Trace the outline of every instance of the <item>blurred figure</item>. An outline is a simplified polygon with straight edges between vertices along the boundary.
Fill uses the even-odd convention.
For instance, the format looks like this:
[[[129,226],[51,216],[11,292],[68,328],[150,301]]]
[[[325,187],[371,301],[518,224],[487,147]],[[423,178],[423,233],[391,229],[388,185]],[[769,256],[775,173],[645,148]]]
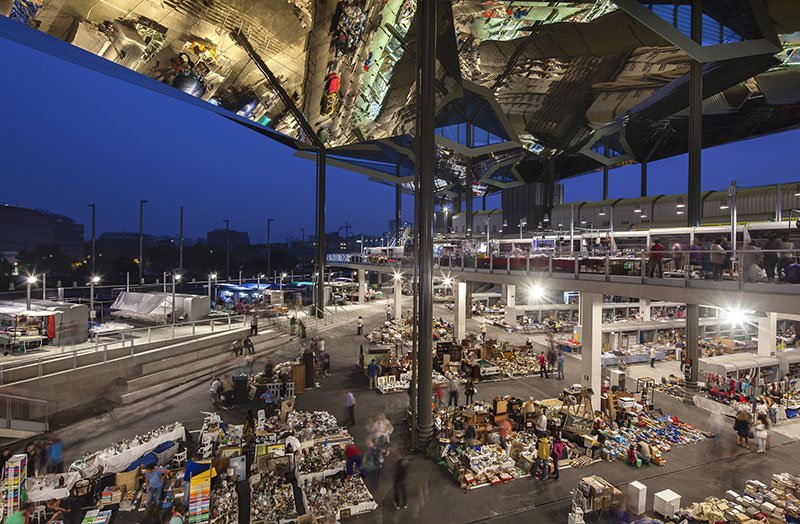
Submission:
[[[406,484],[408,476],[409,464],[408,458],[401,457],[396,464],[394,474],[394,493],[393,504],[396,509],[404,508],[405,510],[408,506]]]
[[[758,446],[757,453],[762,453],[766,451],[767,442],[769,434],[768,430],[769,424],[766,415],[762,414],[758,414],[756,425],[754,427],[754,435]]]
[[[465,401],[466,405],[471,405],[474,401],[474,395],[476,391],[473,377],[468,377],[465,387],[465,396],[466,400]]]
[[[345,404],[347,412],[348,418],[348,425],[352,426],[356,424],[355,419],[355,409],[356,401],[352,392],[346,392],[345,397]]]
[[[64,442],[52,432],[47,432],[46,437],[48,442],[46,448],[46,471],[49,473],[63,473],[64,451]]]
[[[557,360],[557,380],[564,380],[565,361],[565,357],[562,351],[558,351]]]
[[[362,471],[363,471],[367,487],[374,493],[376,492],[379,484],[383,461],[383,454],[381,449],[373,439],[367,439],[367,451],[364,457]]]
[[[219,402],[222,383],[218,377],[214,377],[210,385],[209,390],[209,396],[211,401],[215,406]]]
[[[454,375],[451,375],[448,382],[448,406],[453,406],[458,407],[459,403],[459,385]]]
[[[737,414],[734,423],[734,429],[737,433],[737,445],[748,448],[749,440],[749,434],[751,422],[751,417],[746,408],[742,407]]]
[[[663,260],[666,249],[659,239],[654,239],[653,243],[650,247],[649,266],[648,274],[650,278],[663,278]]]
[[[363,333],[363,320],[361,316],[359,316],[356,321],[357,333],[357,335],[362,335]]]
[[[395,429],[384,413],[380,413],[372,423],[371,423],[369,428],[371,436],[378,446],[382,446],[389,445],[391,440],[391,435]]]

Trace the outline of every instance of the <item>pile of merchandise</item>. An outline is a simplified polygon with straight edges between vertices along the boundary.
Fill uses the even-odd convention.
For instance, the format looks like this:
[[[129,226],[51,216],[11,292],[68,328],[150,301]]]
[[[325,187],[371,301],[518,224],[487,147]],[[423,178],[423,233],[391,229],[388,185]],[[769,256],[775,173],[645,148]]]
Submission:
[[[239,520],[239,505],[235,479],[227,476],[223,475],[217,486],[211,493],[211,500],[213,500],[213,506],[210,512],[210,522],[221,524],[236,524]]]
[[[221,419],[217,413],[209,413],[205,418],[200,433],[198,449],[198,455],[203,459],[209,459],[213,456],[215,448],[242,447],[243,426],[229,424]]]
[[[307,478],[316,478],[332,476],[342,471],[344,466],[344,450],[337,444],[332,445],[312,446],[302,448],[295,453],[295,461],[297,469],[297,478],[301,482]]]
[[[298,516],[294,494],[293,486],[282,477],[272,474],[258,474],[251,477],[251,497],[250,520],[254,522],[282,522],[294,519]]]
[[[602,457],[608,460],[626,460],[628,447],[642,441],[648,443],[650,447],[662,452],[670,451],[672,447],[695,443],[707,439],[706,434],[686,423],[680,422],[677,418],[666,416],[654,417],[646,413],[640,413],[637,418],[636,423],[630,427],[611,429],[606,432],[606,439],[602,447]],[[652,460],[656,465],[665,465],[666,461]]]
[[[322,411],[307,412],[291,411],[287,417],[287,424],[290,430],[295,433],[298,439],[302,441],[308,441],[331,435],[339,434],[342,430],[334,416],[328,412]]]
[[[800,493],[798,483],[798,478],[788,473],[772,474],[770,487],[757,480],[747,480],[743,496],[732,490],[727,491],[724,499],[709,497],[704,502],[691,504],[681,513],[697,521],[713,523],[722,522],[747,524],[765,522],[776,523],[795,522],[800,520]]]
[[[342,518],[368,512],[376,509],[377,505],[360,475],[345,476],[340,474],[335,476],[318,479],[309,479],[300,486],[302,491],[303,503],[307,513],[312,513],[320,520],[330,515],[334,515],[337,521]]]

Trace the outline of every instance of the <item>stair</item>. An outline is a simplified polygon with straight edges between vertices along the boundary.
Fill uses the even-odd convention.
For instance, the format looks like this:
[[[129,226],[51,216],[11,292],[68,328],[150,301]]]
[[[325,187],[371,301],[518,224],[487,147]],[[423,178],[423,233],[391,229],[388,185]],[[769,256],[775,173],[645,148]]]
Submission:
[[[142,368],[141,375],[118,384],[106,396],[107,400],[122,405],[128,405],[149,398],[187,383],[216,374],[220,374],[233,367],[233,361],[229,350],[220,351],[220,347],[216,345],[199,349],[193,352],[176,355],[146,364]],[[274,351],[291,340],[289,335],[265,329],[265,332],[253,338],[256,348],[256,356]]]

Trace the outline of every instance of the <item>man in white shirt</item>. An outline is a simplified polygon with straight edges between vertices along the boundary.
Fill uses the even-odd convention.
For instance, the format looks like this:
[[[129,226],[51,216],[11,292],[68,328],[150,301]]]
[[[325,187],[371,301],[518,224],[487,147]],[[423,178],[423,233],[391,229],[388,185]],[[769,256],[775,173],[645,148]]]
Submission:
[[[359,316],[356,322],[357,330],[357,335],[362,335],[363,333],[363,320],[361,316]]]
[[[657,354],[655,347],[651,347],[649,352],[650,358],[650,364],[651,368],[654,368],[655,363]]]
[[[535,426],[535,432],[537,436],[542,437],[547,434],[547,425],[548,421],[546,415],[546,408],[542,408],[542,410],[539,416],[536,421]]]

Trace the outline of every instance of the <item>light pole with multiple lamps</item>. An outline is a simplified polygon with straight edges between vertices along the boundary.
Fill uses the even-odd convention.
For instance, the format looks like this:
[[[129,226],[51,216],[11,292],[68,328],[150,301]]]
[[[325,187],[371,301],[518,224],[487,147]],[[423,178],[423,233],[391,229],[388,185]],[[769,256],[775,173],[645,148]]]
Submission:
[[[176,283],[180,281],[183,276],[177,272],[173,272],[172,277],[172,315],[171,313],[172,320],[173,338],[174,336],[174,330],[176,322],[175,314],[176,312]]]
[[[149,201],[142,199],[139,203],[139,285],[143,284],[143,270],[144,266],[143,249],[143,212],[144,204]]]
[[[217,272],[213,272],[208,275],[208,294],[210,301],[210,310],[213,306],[212,307],[213,298],[212,285],[212,281],[216,281],[217,277]]]
[[[520,240],[522,240],[523,236],[523,229],[526,225],[527,227],[527,222],[526,218],[522,218],[519,222],[518,226],[519,230]]]

